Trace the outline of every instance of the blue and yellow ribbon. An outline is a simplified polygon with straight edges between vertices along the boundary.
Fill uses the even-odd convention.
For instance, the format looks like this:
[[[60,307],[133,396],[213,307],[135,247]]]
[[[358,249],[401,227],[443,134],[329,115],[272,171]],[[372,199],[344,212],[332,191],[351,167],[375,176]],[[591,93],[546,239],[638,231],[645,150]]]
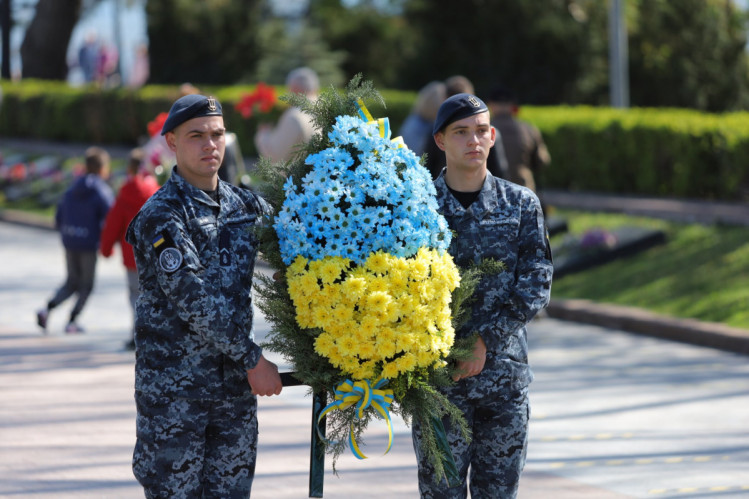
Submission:
[[[320,431],[319,425],[322,419],[329,413],[335,410],[343,410],[356,404],[357,419],[362,419],[365,410],[372,407],[385,419],[388,427],[388,445],[383,455],[388,453],[392,445],[393,437],[392,425],[389,410],[394,398],[393,391],[389,389],[385,390],[381,389],[389,380],[380,378],[372,387],[367,379],[354,382],[347,379],[338,385],[335,390],[335,401],[324,408],[318,418],[317,427],[318,435],[323,441],[328,442]],[[354,455],[359,459],[368,458],[360,450],[354,436],[354,425],[352,421],[349,436],[349,445]]]
[[[358,108],[358,114],[362,120],[368,123],[374,123],[378,125],[379,133],[380,137],[386,139],[390,139],[391,131],[388,118],[380,118],[376,120],[372,117],[361,98],[357,100]],[[399,136],[391,140],[398,148],[406,147],[402,137]]]

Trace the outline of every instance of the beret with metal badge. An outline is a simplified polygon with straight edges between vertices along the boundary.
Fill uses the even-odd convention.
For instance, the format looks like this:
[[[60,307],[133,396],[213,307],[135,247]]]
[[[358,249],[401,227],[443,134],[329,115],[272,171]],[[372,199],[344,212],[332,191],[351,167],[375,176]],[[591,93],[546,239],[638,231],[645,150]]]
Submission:
[[[222,116],[222,107],[216,98],[197,94],[191,94],[182,97],[174,102],[165,121],[160,134],[164,135],[190,119],[207,116]]]
[[[445,127],[454,122],[468,117],[488,111],[488,108],[484,102],[476,96],[465,93],[461,93],[452,96],[445,100],[439,109],[433,128],[433,135],[435,135]]]

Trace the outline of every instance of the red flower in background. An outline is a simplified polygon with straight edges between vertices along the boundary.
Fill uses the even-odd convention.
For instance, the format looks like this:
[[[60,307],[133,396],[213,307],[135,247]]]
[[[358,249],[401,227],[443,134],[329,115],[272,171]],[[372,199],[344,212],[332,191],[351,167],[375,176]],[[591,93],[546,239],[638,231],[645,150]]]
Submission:
[[[154,120],[148,123],[147,128],[150,137],[153,137],[160,133],[166,120],[168,116],[168,112],[163,112],[158,114]]]
[[[273,87],[260,82],[257,86],[254,92],[244,94],[235,106],[235,110],[239,112],[245,119],[251,117],[256,108],[262,113],[268,113],[273,107],[277,101]]]

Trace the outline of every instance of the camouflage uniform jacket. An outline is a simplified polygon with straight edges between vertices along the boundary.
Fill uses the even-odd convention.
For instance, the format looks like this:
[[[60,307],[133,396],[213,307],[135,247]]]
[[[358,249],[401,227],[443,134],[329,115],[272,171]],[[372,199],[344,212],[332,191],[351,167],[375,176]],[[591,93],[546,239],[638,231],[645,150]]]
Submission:
[[[128,227],[127,240],[134,247],[141,291],[136,308],[136,390],[157,395],[209,400],[250,391],[245,371],[256,366],[262,349],[253,341],[251,285],[257,249],[257,241],[252,229],[270,209],[266,202],[247,190],[219,181],[219,203],[184,180],[175,168],[168,182],[150,198]]]
[[[434,181],[440,210],[454,234],[449,251],[458,266],[464,268],[483,259],[494,259],[504,262],[506,269],[498,274],[484,276],[477,287],[470,317],[464,326],[455,335],[460,338],[478,331],[487,346],[487,359],[483,372],[478,376],[466,380],[483,392],[506,388],[522,389],[532,381],[532,373],[528,364],[526,325],[549,302],[553,267],[542,212],[538,198],[532,191],[495,177],[488,172],[478,198],[467,210],[451,194],[445,182],[443,173]]]

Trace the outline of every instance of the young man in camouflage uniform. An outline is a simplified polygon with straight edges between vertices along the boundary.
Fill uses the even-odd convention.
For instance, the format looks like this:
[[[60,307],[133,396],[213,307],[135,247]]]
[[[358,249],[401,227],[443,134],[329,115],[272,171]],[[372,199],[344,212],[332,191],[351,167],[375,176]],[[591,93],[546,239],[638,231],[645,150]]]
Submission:
[[[539,200],[531,190],[492,176],[487,170],[487,157],[496,137],[486,105],[475,96],[466,93],[453,96],[442,104],[433,130],[435,143],[445,152],[447,166],[435,181],[440,210],[455,235],[448,251],[462,268],[489,258],[504,262],[506,269],[500,273],[483,277],[477,288],[470,319],[455,336],[465,338],[477,332],[473,359],[459,364],[454,386],[447,388],[446,394],[463,412],[472,431],[472,441],[468,443],[445,421],[449,441],[462,482],[451,488],[445,481],[435,482],[432,467],[421,453],[419,428],[415,425],[413,433],[418,462],[419,488],[423,498],[466,498],[468,490],[467,480],[470,467],[470,491],[473,498],[515,498],[525,460],[529,417],[528,386],[532,379],[527,352],[526,325],[549,301],[552,273],[552,262]]]
[[[162,131],[169,147],[176,155],[177,163],[168,182],[148,200],[128,228],[127,241],[134,246],[141,292],[136,309],[136,373],[137,439],[133,461],[134,474],[145,490],[146,497],[249,498],[255,468],[257,440],[256,395],[278,395],[282,387],[277,367],[263,357],[260,347],[253,341],[251,288],[257,245],[252,229],[270,209],[267,204],[253,193],[219,180],[218,173],[225,150],[225,131],[221,107],[214,98],[191,94],[174,102]]]

